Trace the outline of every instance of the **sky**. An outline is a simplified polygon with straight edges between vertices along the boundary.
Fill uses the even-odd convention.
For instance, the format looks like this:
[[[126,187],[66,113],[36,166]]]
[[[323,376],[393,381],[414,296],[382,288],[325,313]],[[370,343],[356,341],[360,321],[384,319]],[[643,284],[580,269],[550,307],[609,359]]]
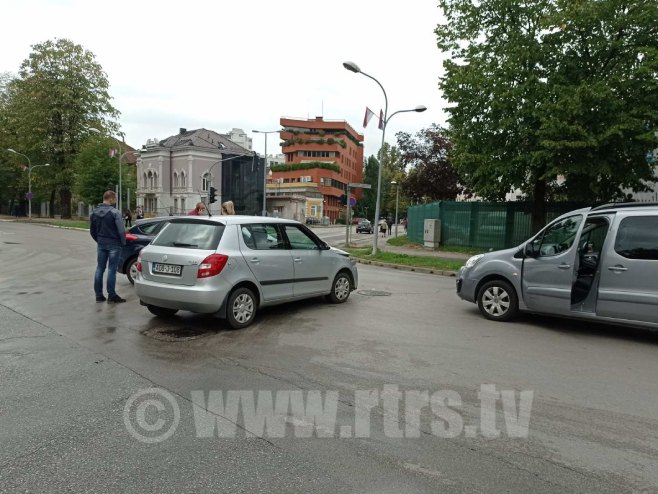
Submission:
[[[395,145],[395,133],[402,131],[413,134],[435,123],[445,125],[446,116],[438,82],[443,66],[433,30],[443,19],[436,0],[333,0],[327,3],[308,0],[197,0],[193,2],[136,0],[97,1],[93,0],[0,0],[0,7],[4,20],[0,35],[0,72],[17,73],[23,60],[29,57],[32,45],[54,38],[66,38],[92,52],[108,76],[113,105],[121,112],[119,122],[127,143],[137,149],[154,137],[159,140],[178,133],[179,128],[205,128],[223,133],[239,127],[253,138],[253,149],[263,154],[265,137],[251,130],[271,131],[280,129],[280,117],[307,119],[322,115],[325,120],[344,120],[364,136],[365,156],[376,154],[381,144],[381,132],[374,117],[364,130],[363,121],[366,105],[378,115],[384,104],[383,90],[371,79],[344,69],[343,62],[351,61],[382,84],[388,96],[389,114],[423,105],[428,109],[423,113],[403,113],[393,116],[386,129],[386,142]],[[267,154],[280,153],[279,137],[269,134]]]

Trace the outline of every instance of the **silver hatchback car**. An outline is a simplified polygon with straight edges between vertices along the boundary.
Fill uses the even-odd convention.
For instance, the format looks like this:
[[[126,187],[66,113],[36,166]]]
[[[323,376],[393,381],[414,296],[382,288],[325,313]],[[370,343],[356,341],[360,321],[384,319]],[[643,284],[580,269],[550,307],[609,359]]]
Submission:
[[[252,323],[259,308],[286,302],[325,295],[333,303],[344,303],[358,284],[358,274],[355,261],[347,253],[329,246],[305,226],[296,221],[274,218],[247,216],[221,216],[205,217],[192,216],[173,219],[148,246],[141,250],[137,265],[138,275],[135,280],[136,292],[142,305],[155,315],[163,317],[174,315],[179,309],[200,313],[215,313],[226,319],[231,328],[243,328]]]

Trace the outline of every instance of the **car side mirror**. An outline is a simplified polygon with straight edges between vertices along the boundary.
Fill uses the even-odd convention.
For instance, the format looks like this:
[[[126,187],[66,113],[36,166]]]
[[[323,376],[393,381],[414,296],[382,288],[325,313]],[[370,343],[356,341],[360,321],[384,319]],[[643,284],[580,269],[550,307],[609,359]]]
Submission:
[[[524,251],[526,257],[535,258],[539,257],[540,251],[540,247],[539,243],[535,241],[531,241],[526,244]]]
[[[320,249],[323,250],[329,250],[332,248],[325,242],[324,242],[320,244]]]

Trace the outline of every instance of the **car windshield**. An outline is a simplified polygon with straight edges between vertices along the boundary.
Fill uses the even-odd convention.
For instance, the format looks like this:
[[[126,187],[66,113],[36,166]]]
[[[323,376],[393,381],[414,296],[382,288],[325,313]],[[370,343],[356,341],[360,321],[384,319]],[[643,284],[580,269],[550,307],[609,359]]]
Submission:
[[[155,239],[152,244],[158,246],[177,247],[204,250],[216,250],[224,230],[224,225],[215,222],[183,221],[173,222],[168,224]]]

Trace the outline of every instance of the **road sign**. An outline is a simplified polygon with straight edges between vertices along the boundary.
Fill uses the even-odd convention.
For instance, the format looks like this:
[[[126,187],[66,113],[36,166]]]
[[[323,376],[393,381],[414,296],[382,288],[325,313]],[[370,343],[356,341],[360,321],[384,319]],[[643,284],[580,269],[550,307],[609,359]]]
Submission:
[[[371,185],[370,184],[360,183],[350,183],[347,185],[351,188],[356,188],[371,189]]]
[[[357,202],[356,198],[352,197],[350,199],[350,206],[353,207],[355,206]]]
[[[33,192],[29,192],[25,194],[25,198],[28,200],[31,200],[33,196],[32,193]]]

